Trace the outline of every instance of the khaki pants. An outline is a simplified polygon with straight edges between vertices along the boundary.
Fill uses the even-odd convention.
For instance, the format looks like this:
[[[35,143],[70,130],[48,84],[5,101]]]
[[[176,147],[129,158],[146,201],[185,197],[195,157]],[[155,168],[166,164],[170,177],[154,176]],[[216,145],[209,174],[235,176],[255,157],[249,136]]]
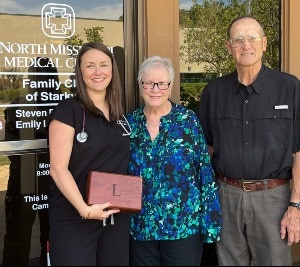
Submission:
[[[280,222],[287,208],[290,195],[290,188],[288,183],[277,187],[273,189],[261,190],[250,192],[244,191],[240,188],[235,187],[219,181],[220,188],[219,192],[220,196],[223,224],[221,234],[221,239],[217,244],[218,266],[290,266],[292,262],[291,253],[291,247],[286,245],[287,240],[281,240],[280,235]]]

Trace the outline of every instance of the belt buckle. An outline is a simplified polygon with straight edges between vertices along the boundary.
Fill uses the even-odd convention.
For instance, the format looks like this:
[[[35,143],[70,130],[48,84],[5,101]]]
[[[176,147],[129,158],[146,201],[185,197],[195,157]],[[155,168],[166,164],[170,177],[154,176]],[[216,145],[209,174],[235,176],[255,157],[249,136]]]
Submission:
[[[245,184],[251,184],[254,182],[250,181],[243,181],[242,183],[242,187],[243,191],[247,191],[245,192],[253,191],[251,189],[247,189],[245,188]]]

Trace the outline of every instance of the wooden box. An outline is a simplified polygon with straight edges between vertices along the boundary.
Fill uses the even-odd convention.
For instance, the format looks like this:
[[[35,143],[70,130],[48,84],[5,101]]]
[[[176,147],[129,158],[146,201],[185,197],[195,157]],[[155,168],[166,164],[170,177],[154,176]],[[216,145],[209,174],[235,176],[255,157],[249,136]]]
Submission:
[[[88,177],[87,192],[87,196],[86,200],[87,204],[100,204],[111,201],[112,205],[109,209],[116,208],[122,210],[120,211],[136,212],[141,210],[142,204],[142,178],[135,176],[102,172],[94,171],[90,171]]]

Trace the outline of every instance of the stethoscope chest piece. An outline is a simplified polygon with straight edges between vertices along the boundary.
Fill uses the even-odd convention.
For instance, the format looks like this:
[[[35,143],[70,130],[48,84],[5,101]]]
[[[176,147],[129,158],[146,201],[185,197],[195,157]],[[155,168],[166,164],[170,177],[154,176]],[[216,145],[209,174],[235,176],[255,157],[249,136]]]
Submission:
[[[83,109],[83,114],[82,129],[77,135],[76,138],[78,142],[83,143],[87,141],[88,135],[86,131],[85,130],[85,111],[83,107],[82,111]]]
[[[82,131],[78,133],[76,139],[77,137],[77,141],[81,143],[83,143],[87,141],[88,136],[87,132],[83,131]]]

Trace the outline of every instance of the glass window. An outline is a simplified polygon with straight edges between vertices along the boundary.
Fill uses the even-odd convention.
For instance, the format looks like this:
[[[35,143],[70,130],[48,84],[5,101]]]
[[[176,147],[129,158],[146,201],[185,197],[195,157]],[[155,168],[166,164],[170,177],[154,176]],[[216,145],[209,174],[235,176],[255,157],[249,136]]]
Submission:
[[[257,18],[262,24],[268,39],[268,45],[263,58],[264,64],[274,69],[280,70],[280,0],[272,0],[263,2],[249,0],[241,1],[237,4],[227,0],[219,1],[209,1],[179,0],[179,13],[180,33],[179,37],[180,47],[180,56],[181,90],[180,94],[182,103],[192,108],[198,105],[194,105],[199,99],[203,88],[209,80],[232,72],[235,68],[232,58],[228,56],[228,53],[224,44],[227,39],[227,28],[231,21],[236,17],[245,14],[249,14]]]
[[[76,83],[74,77],[75,58],[83,42],[98,40],[110,47],[115,55],[121,76],[124,74],[123,4],[123,0],[69,0],[52,2],[41,0],[15,0],[7,1],[8,5],[1,4],[0,11],[0,158],[0,190],[2,202],[0,204],[0,262],[4,265],[39,265],[41,259],[41,264],[46,265],[46,242],[48,238],[48,229],[47,212],[48,208],[49,156],[47,152],[47,135],[46,130],[47,118],[59,101],[73,95],[76,89]]]

